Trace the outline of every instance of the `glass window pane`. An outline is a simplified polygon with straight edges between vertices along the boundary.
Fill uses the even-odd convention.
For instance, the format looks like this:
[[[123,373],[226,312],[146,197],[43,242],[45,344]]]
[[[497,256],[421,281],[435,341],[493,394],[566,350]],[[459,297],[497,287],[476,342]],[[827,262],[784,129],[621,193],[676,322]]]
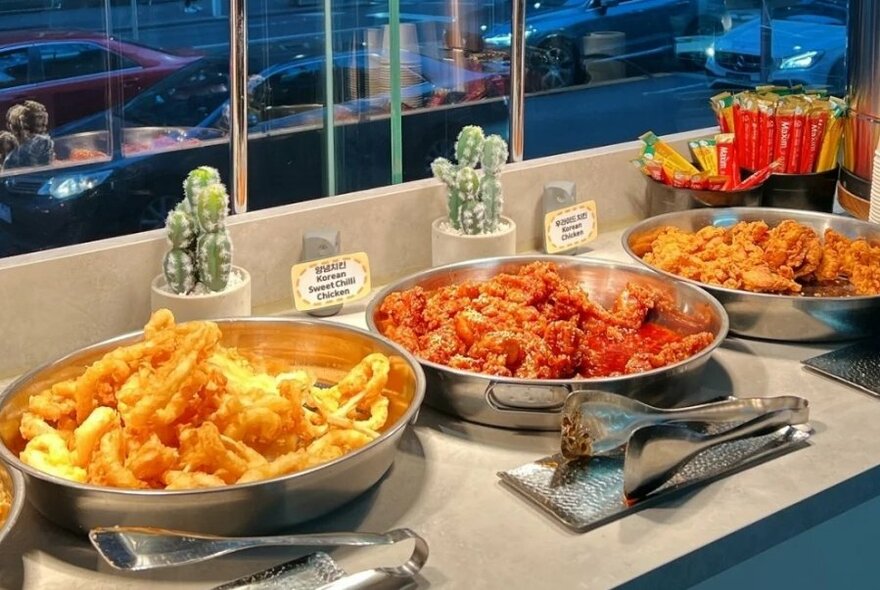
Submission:
[[[28,53],[27,48],[19,48],[4,51],[0,51],[0,88],[12,88],[31,83],[32,77],[29,66]]]
[[[39,67],[44,81],[50,81],[106,73],[110,67],[109,53],[96,45],[80,43],[49,43],[37,48]]]

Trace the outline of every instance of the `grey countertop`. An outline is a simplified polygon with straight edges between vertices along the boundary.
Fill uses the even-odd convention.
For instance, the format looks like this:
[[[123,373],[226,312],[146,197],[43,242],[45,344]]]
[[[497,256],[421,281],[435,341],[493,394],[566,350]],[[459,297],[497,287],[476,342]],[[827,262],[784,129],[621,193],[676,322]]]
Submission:
[[[808,446],[581,535],[572,533],[499,483],[496,473],[553,453],[558,446],[558,435],[497,429],[466,423],[424,407],[416,426],[407,432],[391,470],[374,488],[330,516],[307,526],[304,530],[385,530],[398,527],[412,527],[427,539],[432,553],[419,581],[420,588],[540,588],[673,587],[694,584],[877,495],[880,490],[880,439],[856,434],[880,420],[880,400],[804,369],[799,361],[831,349],[827,346],[804,346],[730,338],[717,350],[703,374],[703,388],[721,395],[757,396],[795,394],[809,399],[814,433]],[[0,549],[0,588],[128,589],[151,588],[207,588],[291,558],[291,553],[280,550],[261,550],[218,559],[208,564],[140,574],[119,574],[102,563],[86,541],[61,530],[27,507],[15,530]],[[331,553],[351,572],[402,558],[400,551],[340,550]],[[619,231],[603,234],[586,255],[621,260],[627,259],[618,245]],[[336,320],[363,326],[363,306],[350,306]]]

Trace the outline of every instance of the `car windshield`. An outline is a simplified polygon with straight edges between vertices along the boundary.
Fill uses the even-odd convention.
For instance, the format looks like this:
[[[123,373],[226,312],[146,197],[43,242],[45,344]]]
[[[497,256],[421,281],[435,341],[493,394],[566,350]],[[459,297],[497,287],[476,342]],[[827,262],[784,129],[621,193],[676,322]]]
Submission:
[[[845,25],[847,16],[846,6],[832,1],[816,2],[804,4],[781,6],[773,9],[772,18],[778,20],[839,25]]]
[[[228,61],[215,59],[203,59],[184,68],[143,93],[129,103],[124,110],[125,126],[188,127],[196,126],[204,121],[207,116],[214,112],[227,100],[229,95],[228,76]]]

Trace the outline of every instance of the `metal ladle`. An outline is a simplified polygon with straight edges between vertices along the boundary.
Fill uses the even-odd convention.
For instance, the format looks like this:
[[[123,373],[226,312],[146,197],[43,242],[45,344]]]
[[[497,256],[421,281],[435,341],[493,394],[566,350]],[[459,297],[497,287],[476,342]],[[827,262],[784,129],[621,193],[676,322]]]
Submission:
[[[802,398],[791,396],[734,399],[675,409],[660,409],[624,396],[600,391],[583,390],[573,392],[567,397],[563,410],[561,440],[561,453],[568,459],[611,454],[622,448],[637,429],[650,425],[683,422],[720,423],[742,421],[774,411],[788,409],[802,413],[804,417],[803,422],[808,421],[808,401]]]
[[[759,417],[726,431],[713,435],[701,434],[683,426],[660,425],[643,428],[634,432],[627,444],[624,461],[624,497],[627,502],[633,502],[644,497],[668,480],[694,456],[714,446],[740,439],[772,433],[783,427],[806,422],[806,411],[778,410]]]

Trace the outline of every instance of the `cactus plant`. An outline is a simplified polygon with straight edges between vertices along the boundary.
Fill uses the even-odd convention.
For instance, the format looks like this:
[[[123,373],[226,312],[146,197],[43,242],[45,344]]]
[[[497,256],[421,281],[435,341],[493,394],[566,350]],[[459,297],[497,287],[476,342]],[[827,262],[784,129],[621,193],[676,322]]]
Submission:
[[[232,246],[230,237],[225,225],[229,206],[229,196],[216,170],[205,165],[191,171],[184,182],[184,198],[168,215],[166,222],[167,237],[170,247],[163,261],[163,271],[169,288],[177,294],[189,294],[197,291],[199,285],[212,292],[221,291],[227,287],[232,268]]]
[[[472,125],[463,128],[457,138],[455,146],[456,164],[445,158],[436,158],[431,165],[433,175],[447,185],[447,201],[448,223],[454,229],[468,235],[493,233],[497,230],[503,207],[503,199],[500,172],[509,155],[505,140],[497,135],[484,136],[482,128]]]

